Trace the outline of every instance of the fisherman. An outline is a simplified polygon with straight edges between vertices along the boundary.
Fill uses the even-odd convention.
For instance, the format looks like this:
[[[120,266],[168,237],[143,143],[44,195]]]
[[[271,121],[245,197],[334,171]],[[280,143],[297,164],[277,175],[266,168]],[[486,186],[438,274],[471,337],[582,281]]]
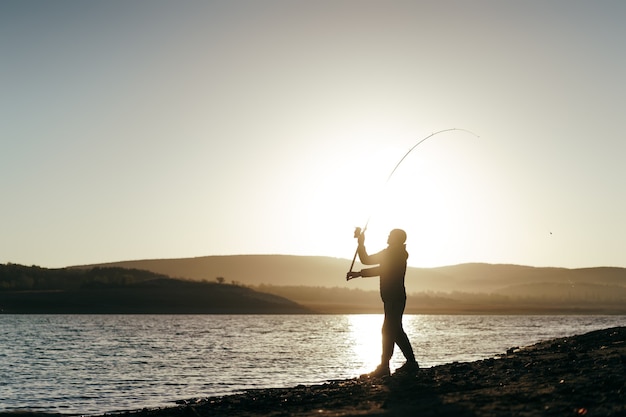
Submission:
[[[406,359],[406,363],[396,370],[396,374],[415,374],[419,368],[411,345],[402,325],[402,318],[406,303],[406,292],[404,283],[408,256],[405,243],[407,236],[405,231],[401,229],[395,229],[390,232],[387,242],[387,248],[375,254],[369,255],[364,245],[365,239],[364,233],[357,229],[354,236],[358,238],[358,255],[361,263],[365,265],[379,265],[371,268],[348,272],[347,276],[348,280],[359,277],[380,277],[380,293],[384,306],[384,320],[382,328],[382,352],[380,365],[372,372],[365,376],[372,377],[382,377],[390,375],[389,363],[396,343],[401,350]]]

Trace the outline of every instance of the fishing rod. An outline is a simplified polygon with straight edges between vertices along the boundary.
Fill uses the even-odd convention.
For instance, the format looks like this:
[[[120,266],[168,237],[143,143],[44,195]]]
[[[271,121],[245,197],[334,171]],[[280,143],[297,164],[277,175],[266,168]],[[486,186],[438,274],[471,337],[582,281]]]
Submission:
[[[398,162],[390,173],[385,182],[384,185],[388,183],[398,168],[411,152],[421,144],[427,140],[439,134],[452,131],[459,131],[468,133],[478,138],[480,136],[470,130],[459,128],[448,128],[446,129],[440,130],[430,134],[423,138],[418,141],[414,146],[410,148]],[[354,234],[354,238],[358,238],[361,234],[365,232],[371,219],[371,214],[365,223],[364,228],[356,227]],[[356,259],[358,252],[358,246],[357,246],[348,272],[346,275],[346,280],[353,279],[349,277],[349,276],[353,269]]]

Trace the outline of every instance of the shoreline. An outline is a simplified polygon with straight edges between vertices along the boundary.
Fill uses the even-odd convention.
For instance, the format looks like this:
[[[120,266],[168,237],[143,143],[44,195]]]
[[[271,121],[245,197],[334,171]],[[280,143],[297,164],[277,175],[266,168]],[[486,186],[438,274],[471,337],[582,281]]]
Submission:
[[[514,416],[522,415],[589,416],[617,416],[626,413],[626,327],[615,327],[570,337],[553,339],[524,347],[514,347],[495,358],[463,363],[457,362],[423,369],[414,377],[393,377],[381,379],[358,379],[338,380],[316,385],[249,390],[239,394],[182,401],[176,406],[157,409],[148,409],[109,414],[121,417],[171,417],[240,416],[249,417],[272,416],[297,416],[301,417],[324,416]]]

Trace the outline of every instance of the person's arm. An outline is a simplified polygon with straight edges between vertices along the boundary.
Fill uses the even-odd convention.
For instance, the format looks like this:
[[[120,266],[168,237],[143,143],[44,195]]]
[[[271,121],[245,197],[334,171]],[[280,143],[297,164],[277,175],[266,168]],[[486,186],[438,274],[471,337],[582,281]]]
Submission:
[[[348,279],[351,279],[361,277],[375,277],[380,275],[380,266],[375,267],[363,269],[360,271],[353,271],[348,273]]]
[[[384,255],[385,250],[372,255],[367,254],[367,252],[363,244],[364,240],[359,237],[359,245],[357,249],[361,263],[365,265],[379,264]],[[361,277],[373,277],[380,276],[380,266],[375,266],[375,267],[363,269],[360,271],[355,271],[349,272],[347,278],[350,279]]]
[[[370,268],[362,269],[360,272],[361,277],[373,277],[380,276],[380,266]]]
[[[365,265],[373,265],[380,264],[380,260],[382,256],[382,252],[373,255],[369,255],[364,245],[365,237],[364,231],[358,237],[358,244],[357,251],[359,258],[360,262]]]
[[[365,237],[364,232],[358,235],[358,244],[357,251],[359,258],[360,262],[365,265],[371,265],[380,264],[380,260],[383,256],[384,251],[371,255],[368,254],[364,244]],[[362,277],[374,277],[380,275],[380,265],[372,268],[363,269],[360,271],[350,271],[347,275],[348,280],[355,278]]]

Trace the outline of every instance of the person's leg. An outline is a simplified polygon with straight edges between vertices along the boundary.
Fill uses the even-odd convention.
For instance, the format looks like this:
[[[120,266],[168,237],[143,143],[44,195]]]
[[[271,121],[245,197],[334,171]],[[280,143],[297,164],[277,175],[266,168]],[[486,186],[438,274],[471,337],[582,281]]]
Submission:
[[[398,345],[406,359],[406,363],[396,370],[396,374],[412,374],[419,370],[419,366],[415,358],[413,350],[409,340],[402,326],[402,318],[406,303],[406,299],[405,299],[392,304],[392,308],[389,309],[389,319],[391,323],[390,327],[393,329],[393,341]]]
[[[404,311],[406,304],[406,298],[400,302],[395,303],[394,308],[393,315],[394,325],[395,323],[394,341],[398,346],[401,350],[407,361],[408,362],[416,362],[413,350],[409,340],[403,328],[402,319]]]
[[[382,328],[382,347],[381,364],[388,364],[393,354],[396,335],[396,331],[394,321],[394,303],[390,302],[384,302],[384,320]]]
[[[385,315],[381,333],[382,333],[382,346],[381,363],[374,372],[370,373],[369,376],[378,377],[385,376],[390,374],[389,363],[393,355],[395,344],[399,346],[408,362],[401,368],[418,368],[410,342],[402,326],[402,318],[406,303],[406,299],[402,300],[384,302],[384,311]]]

